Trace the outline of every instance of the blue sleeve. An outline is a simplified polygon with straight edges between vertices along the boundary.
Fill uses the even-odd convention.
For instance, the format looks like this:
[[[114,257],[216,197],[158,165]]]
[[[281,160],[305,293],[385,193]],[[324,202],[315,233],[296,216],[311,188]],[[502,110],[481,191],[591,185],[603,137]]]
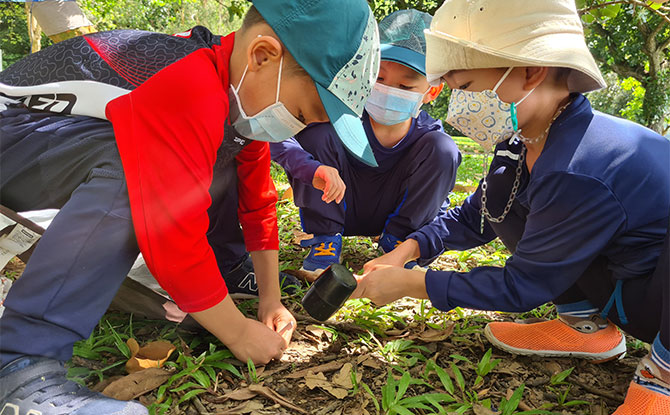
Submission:
[[[270,143],[271,159],[282,166],[288,175],[301,181],[306,184],[311,185],[313,181],[314,174],[316,170],[321,164],[308,152],[302,148],[294,137],[278,143]]]
[[[553,173],[537,180],[530,194],[530,209],[523,235],[514,254],[507,261],[504,267],[478,267],[469,272],[427,271],[425,283],[429,297],[436,309],[449,310],[457,306],[485,310],[513,312],[527,311],[557,297],[574,284],[594,259],[604,251],[612,239],[626,227],[626,214],[620,203],[606,185],[590,177],[566,173]]]
[[[428,258],[433,259],[446,250],[465,250],[488,243],[497,236],[486,220],[483,234],[480,233],[481,219],[480,211],[481,199],[481,187],[478,187],[474,194],[468,196],[461,206],[448,210],[441,210],[435,219],[407,237],[417,241],[420,248],[421,258]]]

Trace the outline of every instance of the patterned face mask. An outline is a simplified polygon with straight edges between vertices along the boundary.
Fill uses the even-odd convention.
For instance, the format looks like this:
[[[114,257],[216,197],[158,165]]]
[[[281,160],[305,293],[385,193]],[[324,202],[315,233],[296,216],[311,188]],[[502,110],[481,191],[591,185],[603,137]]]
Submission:
[[[497,94],[496,91],[512,70],[511,66],[505,73],[492,90],[486,90],[479,92],[472,92],[459,89],[452,90],[446,122],[483,147],[487,152],[492,150],[497,143],[508,139],[521,132],[518,125],[516,108],[535,90],[530,91],[517,103],[507,103],[502,101]]]

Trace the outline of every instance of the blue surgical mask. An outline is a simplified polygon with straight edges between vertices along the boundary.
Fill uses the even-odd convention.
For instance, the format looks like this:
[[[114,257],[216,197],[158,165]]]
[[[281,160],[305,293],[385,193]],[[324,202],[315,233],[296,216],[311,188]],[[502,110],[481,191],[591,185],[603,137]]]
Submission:
[[[374,120],[380,124],[387,125],[394,125],[415,117],[419,114],[425,93],[404,90],[387,86],[377,82],[374,86],[368,99],[365,106],[367,112]]]
[[[231,85],[229,90],[230,112],[231,124],[240,135],[251,140],[270,142],[280,142],[292,137],[305,128],[305,125],[293,116],[279,100],[282,67],[283,65],[283,56],[281,56],[276,92],[276,99],[275,103],[265,108],[253,116],[248,116],[243,110],[239,96],[239,91],[248,69],[248,64],[245,69],[236,89]]]

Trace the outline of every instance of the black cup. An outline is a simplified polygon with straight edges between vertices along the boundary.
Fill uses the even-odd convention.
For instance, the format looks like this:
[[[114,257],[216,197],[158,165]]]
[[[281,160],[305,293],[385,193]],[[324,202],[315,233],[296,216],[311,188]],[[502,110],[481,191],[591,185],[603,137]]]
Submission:
[[[320,321],[325,321],[331,316],[340,308],[353,292],[357,286],[357,282],[353,275],[345,266],[336,263],[331,265],[324,271],[312,285],[305,295],[302,300],[302,305],[309,315]]]

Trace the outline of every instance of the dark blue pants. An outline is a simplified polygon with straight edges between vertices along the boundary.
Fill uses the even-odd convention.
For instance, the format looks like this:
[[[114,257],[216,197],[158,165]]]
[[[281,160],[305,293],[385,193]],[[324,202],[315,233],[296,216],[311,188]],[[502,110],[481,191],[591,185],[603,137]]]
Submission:
[[[4,304],[6,308],[0,322],[0,367],[22,355],[36,355],[66,360],[71,357],[74,342],[88,337],[109,305],[139,252],[133,229],[126,186],[111,123],[86,117],[71,117],[42,113],[33,113],[20,109],[11,109],[0,114],[0,203],[16,211],[50,208],[61,209],[40,240],[22,276],[15,282]],[[246,255],[236,214],[237,202],[235,170],[234,166],[213,180],[220,186],[226,185],[230,193],[220,190],[211,193],[218,206],[210,208],[211,224],[208,236],[224,274]]]
[[[402,239],[434,218],[443,204],[448,207],[448,195],[453,187],[455,179],[451,164],[452,154],[443,136],[427,134],[416,142],[391,169],[354,166],[341,143],[333,135],[314,137],[306,137],[298,140],[302,147],[323,164],[336,168],[347,187],[343,203],[326,203],[321,200],[322,191],[289,176],[294,192],[295,203],[300,208],[302,225],[305,232],[320,235],[330,235],[334,234],[372,236],[384,232]]]
[[[670,345],[670,230],[668,231],[655,271],[646,277],[628,280],[623,283],[622,290],[623,305],[629,324],[622,324],[615,308],[608,314],[608,318],[631,335],[646,342],[652,342],[659,331],[661,341],[667,349]],[[607,303],[615,288],[616,281],[608,267],[607,257],[599,256],[590,265],[573,286],[554,300],[554,304],[568,304],[586,300],[602,310]],[[508,199],[515,176],[515,170],[502,168],[488,176],[487,205],[492,215],[497,216],[501,214]],[[497,235],[510,251],[514,252],[523,232],[528,211],[516,200],[503,223],[489,223]]]

